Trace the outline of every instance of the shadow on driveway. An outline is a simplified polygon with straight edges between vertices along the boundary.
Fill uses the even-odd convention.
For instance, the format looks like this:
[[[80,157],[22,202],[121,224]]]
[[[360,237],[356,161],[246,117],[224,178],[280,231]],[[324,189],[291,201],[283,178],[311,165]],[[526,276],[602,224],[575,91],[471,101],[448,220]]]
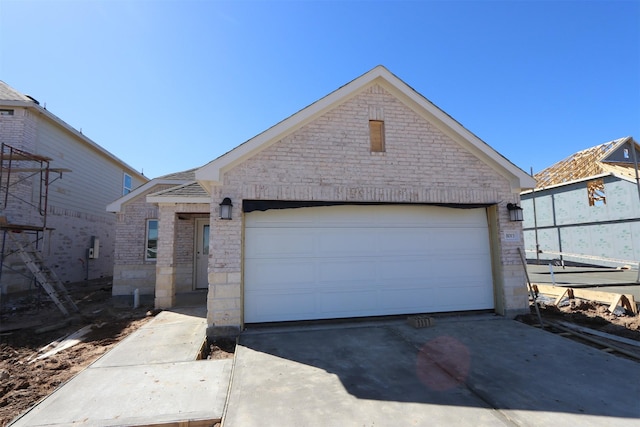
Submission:
[[[520,323],[491,316],[471,318],[439,319],[433,328],[414,329],[400,321],[358,324],[295,327],[249,331],[241,336],[224,426],[279,425],[439,425],[443,424],[458,425],[637,425],[640,414],[640,364],[619,358]]]

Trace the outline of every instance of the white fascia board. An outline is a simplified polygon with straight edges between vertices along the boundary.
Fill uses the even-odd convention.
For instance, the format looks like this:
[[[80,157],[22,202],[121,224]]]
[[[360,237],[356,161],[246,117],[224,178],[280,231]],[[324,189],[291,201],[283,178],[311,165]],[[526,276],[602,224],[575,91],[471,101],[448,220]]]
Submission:
[[[620,176],[616,174],[607,172],[587,177],[565,182],[544,187],[532,189],[525,191],[521,192],[521,195],[526,195],[535,192],[540,192],[557,188],[583,182],[601,178],[612,176],[633,182],[635,182],[627,177]]]
[[[186,180],[175,180],[157,179],[153,179],[138,187],[122,197],[107,205],[106,210],[108,212],[112,212],[117,213],[121,212],[122,205],[127,202],[137,197],[151,188],[157,185],[172,185],[179,186],[193,181]]]
[[[623,180],[636,184],[636,182],[635,178],[615,173],[610,173],[611,175],[620,179]]]
[[[636,182],[634,178],[627,176],[611,172],[606,172],[601,174],[600,174],[578,179],[548,186],[540,188],[532,189],[525,191],[521,192],[521,195],[525,195],[534,192],[539,192],[565,186],[597,179],[603,178],[608,176],[612,176],[619,179],[635,184]]]
[[[184,204],[210,204],[211,200],[209,197],[203,196],[196,196],[198,197],[190,196],[170,196],[152,195],[148,195],[146,199],[147,203],[166,203],[175,204],[179,203]]]

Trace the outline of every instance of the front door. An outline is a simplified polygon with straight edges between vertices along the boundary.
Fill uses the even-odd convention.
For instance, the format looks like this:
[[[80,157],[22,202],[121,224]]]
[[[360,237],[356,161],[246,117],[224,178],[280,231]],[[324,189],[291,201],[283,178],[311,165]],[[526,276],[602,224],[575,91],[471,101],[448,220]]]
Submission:
[[[208,219],[196,219],[196,248],[195,271],[195,289],[206,289],[208,286],[208,266],[209,244],[210,227]]]

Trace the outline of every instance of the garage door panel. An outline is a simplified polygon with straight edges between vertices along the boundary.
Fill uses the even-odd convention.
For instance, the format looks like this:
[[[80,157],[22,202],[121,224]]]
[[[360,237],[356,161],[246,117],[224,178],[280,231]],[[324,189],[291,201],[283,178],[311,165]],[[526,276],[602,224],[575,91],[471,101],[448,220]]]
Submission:
[[[317,256],[322,257],[339,255],[348,257],[357,255],[362,256],[374,255],[377,253],[378,241],[378,237],[368,229],[354,229],[356,230],[344,229],[329,228],[320,230],[313,230],[316,235],[317,243]]]
[[[258,229],[271,228],[289,228],[293,227],[308,228],[313,226],[315,215],[306,214],[302,215],[299,213],[305,209],[281,209],[283,210],[257,211],[250,213],[251,221],[245,224],[245,229],[258,228]],[[273,214],[277,211],[277,215]]]
[[[434,299],[438,302],[438,306],[442,308],[442,311],[458,311],[467,310],[488,309],[493,308],[493,297],[492,293],[488,293],[485,288],[474,286],[459,286],[457,287],[442,287],[434,289]]]
[[[308,293],[273,292],[271,293],[256,293],[245,296],[245,310],[254,316],[256,322],[280,320],[297,320],[316,312],[316,299],[313,295]]]
[[[271,259],[259,259],[253,261],[251,269],[246,269],[245,276],[245,282],[254,285],[248,289],[273,289],[284,288],[289,289],[293,284],[297,287],[313,287],[315,283],[315,276],[316,264],[312,261],[297,261],[292,260],[286,263],[279,262],[275,262]]]
[[[442,270],[447,272],[447,275],[452,276],[451,272],[455,269],[457,273],[476,273],[478,269],[486,270],[487,266],[490,268],[490,253],[479,253],[475,251],[460,249],[461,250],[451,253],[436,253],[427,260],[431,268],[438,270]]]
[[[380,297],[385,303],[387,310],[387,314],[407,314],[431,311],[437,311],[436,306],[435,293],[434,289],[421,287],[413,287],[402,289],[388,289],[380,292]]]
[[[331,206],[248,213],[246,217],[245,236],[245,322],[259,322],[361,316],[482,309],[493,308],[493,286],[486,211],[482,209],[463,210],[431,206]]]
[[[246,231],[245,239],[255,243],[246,246],[245,252],[247,258],[267,257],[271,258],[282,257],[308,257],[314,255],[314,235],[299,229],[252,229]]]
[[[376,266],[379,279],[384,282],[393,283],[397,280],[410,279],[417,279],[424,280],[429,268],[429,259],[422,257],[412,257],[408,259],[400,257],[389,259],[380,259]]]
[[[324,260],[318,263],[318,280],[319,284],[342,283],[346,287],[348,283],[364,282],[364,286],[376,279],[375,262],[367,259],[363,260],[354,260],[336,259],[334,260]]]
[[[363,289],[365,290],[354,291],[328,292],[319,294],[318,299],[318,303],[319,315],[324,312],[323,318],[345,317],[342,315],[351,316],[367,315],[370,313],[374,313],[377,307],[376,299],[377,291]]]
[[[429,228],[415,228],[411,229],[405,228],[400,229],[378,229],[379,240],[379,244],[378,248],[386,254],[393,254],[407,256],[411,256],[428,255],[432,250],[429,243],[432,238]]]
[[[483,244],[488,244],[488,233],[486,228],[481,229],[477,228],[452,229],[450,228],[445,228],[438,230],[434,230],[430,233],[428,242],[430,246],[435,252],[443,254],[452,253],[471,253],[479,251],[485,252],[487,247]]]

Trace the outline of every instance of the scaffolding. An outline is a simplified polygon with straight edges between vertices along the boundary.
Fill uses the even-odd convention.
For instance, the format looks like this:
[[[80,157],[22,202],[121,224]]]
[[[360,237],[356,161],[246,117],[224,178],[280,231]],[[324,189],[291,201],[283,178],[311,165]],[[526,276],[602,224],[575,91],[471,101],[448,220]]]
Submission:
[[[66,316],[69,308],[78,311],[68,295],[65,288],[52,270],[46,264],[45,249],[53,229],[47,226],[47,211],[50,184],[62,178],[63,172],[71,172],[67,169],[55,169],[50,167],[51,158],[21,150],[2,142],[0,152],[0,229],[2,236],[0,251],[0,284],[5,273],[10,271],[25,276],[42,287]],[[9,260],[19,260],[28,268],[18,270]]]

